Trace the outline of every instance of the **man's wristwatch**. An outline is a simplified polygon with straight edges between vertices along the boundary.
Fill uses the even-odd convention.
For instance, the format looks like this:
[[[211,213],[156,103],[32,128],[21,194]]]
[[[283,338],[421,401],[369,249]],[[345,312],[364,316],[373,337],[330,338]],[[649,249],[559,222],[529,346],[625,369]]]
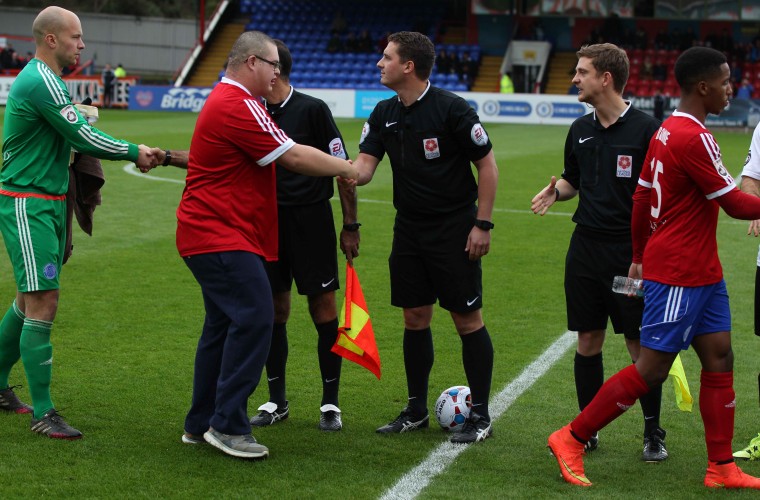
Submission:
[[[357,222],[353,222],[355,223],[343,224],[343,229],[347,231],[352,232],[358,231],[361,224]]]
[[[494,224],[493,222],[484,220],[476,219],[474,225],[474,226],[486,231],[489,231],[494,228]]]
[[[162,166],[168,166],[170,163],[172,159],[172,155],[170,150],[165,150],[165,158],[162,164]]]

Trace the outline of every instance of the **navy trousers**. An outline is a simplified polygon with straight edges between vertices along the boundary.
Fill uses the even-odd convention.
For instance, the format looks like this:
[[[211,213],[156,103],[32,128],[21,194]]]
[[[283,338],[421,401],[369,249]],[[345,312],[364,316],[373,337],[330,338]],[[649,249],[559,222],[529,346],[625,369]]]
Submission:
[[[185,421],[185,432],[201,435],[211,427],[222,433],[236,435],[249,434],[251,430],[247,409],[249,398],[258,384],[267,359],[270,346],[273,320],[273,304],[271,290],[261,256],[248,252],[237,251],[196,255],[184,258],[185,262],[200,285],[204,301],[206,315],[195,358],[192,404]]]

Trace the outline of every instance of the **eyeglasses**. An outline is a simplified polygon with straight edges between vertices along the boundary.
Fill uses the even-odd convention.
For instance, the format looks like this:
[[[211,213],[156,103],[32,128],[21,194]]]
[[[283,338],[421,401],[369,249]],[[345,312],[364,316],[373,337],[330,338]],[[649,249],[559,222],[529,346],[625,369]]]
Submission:
[[[275,71],[281,71],[282,67],[282,64],[278,61],[271,61],[264,58],[260,56],[253,54],[254,55],[248,57],[254,57],[272,66]]]

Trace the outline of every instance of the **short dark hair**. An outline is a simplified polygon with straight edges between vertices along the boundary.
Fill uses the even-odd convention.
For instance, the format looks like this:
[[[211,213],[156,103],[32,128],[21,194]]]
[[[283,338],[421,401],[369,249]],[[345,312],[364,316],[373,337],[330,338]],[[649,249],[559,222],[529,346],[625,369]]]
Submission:
[[[277,48],[279,61],[281,66],[280,71],[280,77],[289,80],[290,75],[293,63],[292,56],[287,45],[283,41],[278,39],[274,39],[274,42]]]
[[[399,57],[402,62],[412,61],[414,63],[416,76],[421,80],[425,80],[429,79],[435,60],[435,49],[433,44],[429,38],[423,34],[417,32],[401,31],[392,34],[388,36],[388,42],[394,42],[398,47],[398,53]]]
[[[686,50],[677,58],[674,69],[675,77],[683,93],[690,93],[694,88],[697,83],[715,77],[720,74],[722,65],[727,63],[727,57],[721,52],[712,48],[700,46],[696,46]]]
[[[609,43],[600,43],[602,44],[584,45],[576,54],[578,58],[585,57],[591,59],[592,66],[596,69],[597,73],[609,72],[613,78],[614,88],[617,93],[622,94],[628,79],[630,64],[628,57],[625,51],[616,45]]]

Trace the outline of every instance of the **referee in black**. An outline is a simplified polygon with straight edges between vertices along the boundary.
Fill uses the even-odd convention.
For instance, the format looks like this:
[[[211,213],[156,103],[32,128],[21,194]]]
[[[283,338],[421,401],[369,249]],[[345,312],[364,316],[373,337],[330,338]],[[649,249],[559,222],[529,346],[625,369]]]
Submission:
[[[568,133],[565,145],[565,164],[561,179],[551,178],[550,184],[532,199],[532,212],[542,215],[557,201],[565,201],[579,195],[578,207],[573,217],[576,227],[571,239],[566,258],[565,277],[565,291],[569,331],[578,331],[578,346],[574,361],[574,372],[579,409],[583,410],[591,401],[604,382],[602,347],[609,318],[615,333],[624,334],[629,353],[634,363],[640,351],[639,339],[644,300],[613,293],[611,289],[614,275],[628,276],[632,258],[631,227],[632,196],[636,188],[650,140],[659,127],[660,121],[634,108],[622,96],[629,72],[629,61],[625,51],[610,43],[584,46],[577,53],[578,61],[572,82],[578,87],[578,100],[594,108],[593,112],[575,120]],[[659,425],[662,389],[658,386],[640,399],[645,419],[643,461],[654,462],[665,460],[668,455],[664,442],[665,432]],[[595,449],[599,443],[597,434],[586,445],[587,452]]]
[[[318,335],[317,349],[322,385],[319,429],[326,431],[339,431],[343,426],[338,400],[342,358],[330,351],[337,337],[338,326],[335,291],[339,286],[335,228],[330,198],[334,195],[334,182],[332,177],[314,177],[297,174],[278,165],[276,169],[279,228],[279,261],[266,263],[274,300],[274,320],[272,341],[266,367],[270,401],[259,407],[259,413],[250,420],[253,426],[271,425],[286,419],[290,413],[286,392],[286,366],[288,354],[287,322],[290,312],[292,283],[295,278],[298,293],[307,296],[309,311]],[[281,67],[279,76],[265,102],[266,107],[276,124],[299,144],[309,145],[337,157],[348,159],[343,140],[327,105],[321,100],[296,91],[288,82],[292,66],[292,57],[286,44],[275,39]],[[357,221],[356,187],[340,182],[339,193],[343,215],[343,228],[340,234],[340,246],[350,263],[359,254],[359,225]]]
[[[429,374],[432,368],[434,355],[430,325],[436,300],[450,313],[462,342],[463,363],[472,397],[472,411],[461,432],[452,436],[451,442],[466,443],[486,440],[493,432],[488,406],[493,364],[493,347],[481,314],[482,301],[481,258],[489,252],[493,205],[497,188],[498,172],[491,143],[474,110],[461,97],[430,85],[429,78],[435,59],[434,45],[426,36],[415,32],[399,32],[388,36],[388,43],[378,64],[382,84],[396,92],[396,96],[378,103],[362,130],[360,152],[354,164],[360,172],[359,185],[369,182],[384,154],[388,154],[393,174],[393,199],[396,210],[392,251],[389,259],[392,305],[403,308],[404,322],[403,350],[408,390],[408,404],[396,419],[376,431],[380,433],[399,433],[429,426],[427,403]],[[477,183],[472,172],[471,163],[478,169]]]

